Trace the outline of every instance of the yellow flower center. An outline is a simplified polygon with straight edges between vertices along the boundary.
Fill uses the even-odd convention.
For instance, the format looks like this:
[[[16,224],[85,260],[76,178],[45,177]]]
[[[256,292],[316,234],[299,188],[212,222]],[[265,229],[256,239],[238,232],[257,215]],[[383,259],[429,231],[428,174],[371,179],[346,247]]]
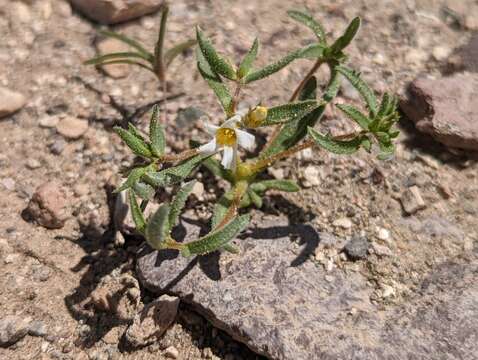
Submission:
[[[245,126],[249,128],[255,128],[259,126],[260,126],[267,117],[268,109],[265,107],[261,106],[257,106],[248,113],[245,117],[243,121]]]
[[[237,139],[235,130],[230,128],[221,128],[217,130],[216,135],[216,141],[219,145],[224,146],[233,146],[236,142]]]

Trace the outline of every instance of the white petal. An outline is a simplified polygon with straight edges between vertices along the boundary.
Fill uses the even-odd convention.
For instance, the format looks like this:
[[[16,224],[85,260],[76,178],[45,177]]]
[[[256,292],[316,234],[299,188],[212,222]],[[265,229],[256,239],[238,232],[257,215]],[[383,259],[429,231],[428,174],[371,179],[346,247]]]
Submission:
[[[237,161],[237,151],[235,148],[227,146],[228,147],[224,147],[224,150],[222,159],[221,163],[224,167],[224,168],[232,170],[235,169]]]
[[[247,132],[242,130],[236,129],[236,133],[238,142],[239,145],[248,150],[253,150],[255,145],[255,136]]]
[[[219,128],[219,127],[210,123],[205,122],[203,125],[205,129],[210,135],[215,136],[216,133]]]
[[[211,154],[217,151],[217,147],[216,140],[215,138],[209,142],[205,144],[200,146],[198,150],[199,150],[200,153],[205,154]]]
[[[223,123],[221,126],[223,128],[235,128],[237,127],[237,123],[241,121],[241,119],[242,119],[240,115],[234,115]]]

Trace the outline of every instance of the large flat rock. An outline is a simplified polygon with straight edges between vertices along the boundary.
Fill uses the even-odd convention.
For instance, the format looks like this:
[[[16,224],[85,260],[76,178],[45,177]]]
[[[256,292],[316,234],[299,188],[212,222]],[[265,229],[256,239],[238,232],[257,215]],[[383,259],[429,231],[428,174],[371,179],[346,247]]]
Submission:
[[[476,338],[478,331],[478,285],[476,281],[477,265],[445,265],[423,285],[420,295],[407,306],[382,310],[369,301],[373,287],[361,273],[336,269],[327,274],[323,268],[308,260],[308,256],[321,241],[321,236],[309,225],[288,226],[282,219],[274,219],[249,231],[236,243],[241,249],[241,254],[237,255],[215,253],[208,256],[186,259],[171,251],[152,252],[149,248],[144,248],[139,255],[137,270],[141,283],[152,292],[174,294],[193,306],[214,324],[258,353],[273,359],[418,359],[436,359],[437,351],[443,358],[452,359],[472,358],[473,351],[478,350]],[[301,248],[290,239],[300,239]]]

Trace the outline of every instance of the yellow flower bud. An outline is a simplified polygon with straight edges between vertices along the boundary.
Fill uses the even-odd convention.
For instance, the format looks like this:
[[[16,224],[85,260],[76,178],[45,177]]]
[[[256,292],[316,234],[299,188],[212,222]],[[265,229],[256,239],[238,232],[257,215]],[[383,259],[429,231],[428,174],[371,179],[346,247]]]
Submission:
[[[244,125],[248,128],[255,128],[261,125],[267,117],[268,110],[266,107],[260,106],[256,106],[255,108],[248,112],[248,113],[243,120]]]

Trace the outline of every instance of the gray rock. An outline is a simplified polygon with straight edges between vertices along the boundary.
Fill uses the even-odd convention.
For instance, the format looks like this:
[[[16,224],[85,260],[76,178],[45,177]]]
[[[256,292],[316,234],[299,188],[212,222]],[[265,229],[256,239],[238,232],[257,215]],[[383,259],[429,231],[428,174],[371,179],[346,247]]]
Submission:
[[[344,251],[351,260],[361,260],[367,258],[368,251],[370,244],[366,237],[359,236],[355,236],[344,246]]]
[[[478,260],[468,264],[443,264],[425,280],[417,293],[400,306],[392,305],[384,310],[372,304],[369,299],[374,290],[363,274],[334,269],[326,281],[325,270],[306,260],[320,241],[320,236],[306,225],[290,226],[281,218],[261,222],[261,227],[249,230],[238,244],[241,249],[240,255],[214,253],[204,257],[186,259],[171,251],[152,252],[147,247],[140,252],[137,267],[137,273],[143,285],[153,292],[175,294],[194,307],[215,325],[260,354],[272,359],[405,359],[435,359],[437,354],[447,359],[472,359],[478,348],[478,284],[475,280],[478,269]],[[303,245],[298,254],[296,246],[291,241],[291,235],[301,237]]]
[[[0,320],[0,347],[7,347],[17,342],[27,335],[31,318],[24,318],[17,316],[11,315],[7,315]]]
[[[159,0],[70,0],[74,7],[76,8],[89,18],[104,24],[113,24],[126,21],[137,18],[156,11],[161,7],[163,1]]]
[[[67,117],[61,120],[60,120],[56,127],[56,129],[60,135],[67,139],[74,140],[79,138],[83,136],[87,132],[88,128],[88,120],[75,118],[76,117]]]
[[[178,128],[189,128],[193,126],[202,116],[206,115],[203,111],[197,108],[193,107],[186,107],[186,108],[178,110],[178,112],[175,123]]]
[[[43,337],[47,335],[47,327],[45,323],[41,321],[37,320],[32,322],[31,322],[28,327],[28,334],[32,336]]]
[[[462,73],[439,79],[420,78],[411,83],[408,90],[408,99],[401,104],[402,109],[415,124],[418,130],[431,135],[438,141],[450,147],[473,150],[478,150],[478,115],[478,73]]]
[[[400,199],[402,204],[402,206],[405,212],[410,215],[415,213],[425,208],[426,205],[421,195],[419,188],[416,186],[412,186],[406,189],[403,193]]]
[[[133,322],[128,328],[125,334],[126,340],[134,347],[141,347],[146,346],[155,342],[160,338],[173,322],[176,317],[179,304],[179,298],[167,295],[162,295],[161,297],[146,305],[142,311],[136,315]]]
[[[0,87],[0,118],[10,115],[21,109],[25,105],[26,101],[25,97],[19,93],[3,87]]]
[[[43,184],[38,187],[32,197],[26,210],[30,217],[39,224],[47,228],[54,229],[63,227],[68,217],[67,208],[67,203],[65,191],[60,183],[56,181],[51,181]]]

